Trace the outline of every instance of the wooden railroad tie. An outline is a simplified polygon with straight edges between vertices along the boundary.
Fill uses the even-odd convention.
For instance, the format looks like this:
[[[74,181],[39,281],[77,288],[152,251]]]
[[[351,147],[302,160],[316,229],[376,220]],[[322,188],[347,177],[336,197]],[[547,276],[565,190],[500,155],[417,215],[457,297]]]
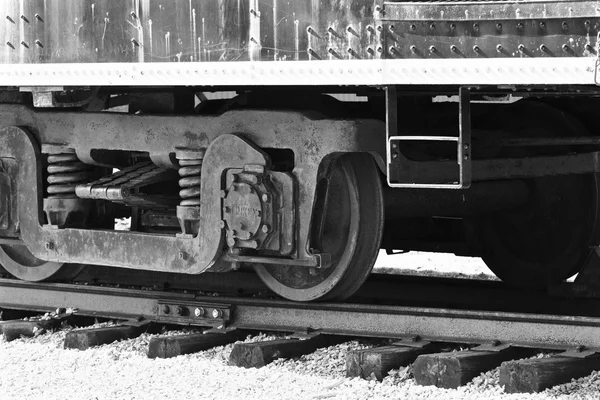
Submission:
[[[149,324],[135,324],[133,325],[119,325],[106,327],[85,329],[72,331],[67,334],[65,338],[64,345],[64,349],[74,349],[85,350],[93,347],[118,341],[137,337],[144,332],[148,330]]]
[[[565,357],[556,357],[510,361],[502,363],[500,370],[499,385],[504,387],[506,393],[533,393],[542,391],[553,386],[561,384],[577,378],[585,376],[596,370],[600,370],[600,357],[596,356],[587,358]]]
[[[295,358],[313,352],[317,349],[346,341],[347,338],[336,336],[330,336],[317,334],[304,339],[295,338],[274,340],[250,343],[239,343],[235,345],[230,355],[229,361],[229,365],[248,368],[260,368],[280,358]]]
[[[192,353],[231,343],[244,338],[245,334],[243,331],[237,330],[218,332],[214,330],[203,333],[171,336],[164,336],[152,338],[149,344],[148,355],[149,358],[169,358]]]
[[[496,367],[504,361],[525,357],[532,354],[532,350],[526,349],[508,347],[497,351],[468,350],[421,355],[417,357],[413,365],[413,373],[417,384],[422,385],[433,385],[440,388],[454,389],[466,384],[481,373],[487,371]]]
[[[406,366],[413,362],[418,356],[438,350],[439,346],[432,344],[427,344],[421,347],[408,347],[397,345],[393,345],[353,351],[349,352],[346,357],[346,377],[359,377],[367,379],[373,376],[379,381],[383,380],[390,370]]]

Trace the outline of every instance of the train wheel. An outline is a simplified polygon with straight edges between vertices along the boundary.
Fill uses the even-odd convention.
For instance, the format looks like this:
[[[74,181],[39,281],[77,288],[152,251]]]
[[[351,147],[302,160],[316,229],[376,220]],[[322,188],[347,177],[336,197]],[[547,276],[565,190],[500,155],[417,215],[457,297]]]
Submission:
[[[514,210],[483,216],[467,222],[467,234],[483,251],[482,258],[491,270],[510,286],[541,289],[560,282],[579,272],[592,254],[591,246],[598,244],[600,231],[597,226],[600,213],[599,178],[598,174],[552,176],[525,180],[529,189],[529,199],[526,205]],[[515,103],[504,112],[497,112],[485,119],[492,126],[500,126],[511,137],[587,136],[587,130],[573,117],[543,103],[535,102]],[[507,148],[505,156],[525,156],[541,154],[566,154],[569,148],[549,148],[529,149]]]
[[[66,265],[61,263],[49,262],[44,261],[37,258],[23,245],[2,245],[0,248],[0,265],[10,274],[19,279],[28,281],[61,280],[68,280],[73,278],[81,271],[82,267],[74,265]]]
[[[331,265],[327,268],[310,271],[308,267],[256,266],[255,268],[260,278],[276,293],[286,298],[297,301],[325,300],[338,301],[348,298],[364,283],[376,260],[382,236],[384,216],[383,205],[383,196],[379,172],[371,156],[367,154],[342,155],[336,162],[329,184],[329,193],[325,211],[322,238],[322,251],[331,255]]]
[[[553,177],[533,179],[528,182],[530,190],[530,201],[521,209],[480,218],[477,222],[476,234],[484,252],[482,258],[487,265],[498,277],[511,286],[531,288],[544,288],[563,281],[580,271],[594,251],[590,246],[594,244],[596,223],[598,213],[597,182],[595,175],[577,175],[573,176]]]

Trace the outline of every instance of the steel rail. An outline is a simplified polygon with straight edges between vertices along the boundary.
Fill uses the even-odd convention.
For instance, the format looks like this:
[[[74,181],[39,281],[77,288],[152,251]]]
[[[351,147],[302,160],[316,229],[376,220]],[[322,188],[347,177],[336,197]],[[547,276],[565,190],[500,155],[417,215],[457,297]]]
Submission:
[[[393,306],[382,306],[358,304],[302,303],[277,300],[250,299],[219,297],[205,297],[188,294],[49,283],[37,283],[0,279],[0,308],[48,311],[61,307],[75,307],[81,315],[162,322],[174,322],[172,318],[167,318],[161,313],[165,304],[180,304],[185,310],[176,322],[183,324],[207,326],[206,320],[194,321],[193,307],[227,308],[227,326],[246,329],[291,332],[319,331],[326,334],[394,338],[417,336],[427,340],[469,343],[485,343],[495,341],[521,346],[555,349],[569,349],[582,346],[589,349],[600,350],[600,318],[575,316],[543,315],[516,313]]]

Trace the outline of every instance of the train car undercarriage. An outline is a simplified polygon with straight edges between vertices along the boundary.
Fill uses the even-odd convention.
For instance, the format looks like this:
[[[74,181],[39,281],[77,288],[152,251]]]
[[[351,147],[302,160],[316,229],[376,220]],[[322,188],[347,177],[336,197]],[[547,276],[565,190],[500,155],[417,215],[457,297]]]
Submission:
[[[596,227],[598,203],[598,139],[589,133],[588,115],[575,116],[557,107],[575,107],[578,97],[562,104],[535,95],[502,104],[503,92],[489,93],[460,87],[458,101],[434,102],[432,93],[389,87],[357,91],[363,101],[340,101],[318,90],[245,90],[228,100],[198,100],[189,95],[163,114],[153,115],[159,101],[182,97],[168,90],[129,91],[100,88],[102,99],[96,109],[40,110],[26,104],[33,99],[24,94],[22,104],[3,104],[1,144],[0,263],[10,274],[25,280],[68,279],[86,264],[180,273],[227,272],[250,266],[275,293],[292,300],[344,300],[357,290],[369,274],[380,250],[425,250],[480,256],[501,279],[512,285],[539,288],[561,281],[580,271],[596,253],[594,247],[600,244]],[[114,218],[131,217],[131,231],[115,231]],[[136,114],[111,112],[111,101],[126,105]]]
[[[381,249],[391,252],[418,250],[482,257],[491,270],[509,285],[542,290],[595,264],[600,241],[598,180],[600,147],[597,126],[600,13],[595,1],[443,2],[357,0],[338,2],[318,0],[287,2],[195,0],[169,2],[100,0],[76,2],[21,0],[3,2],[5,50],[0,56],[0,264],[11,276],[28,281],[68,280],[87,266],[100,265],[146,271],[198,274],[252,268],[276,294],[295,301],[341,301],[351,296],[367,278]],[[115,219],[131,218],[129,231],[116,230]]]

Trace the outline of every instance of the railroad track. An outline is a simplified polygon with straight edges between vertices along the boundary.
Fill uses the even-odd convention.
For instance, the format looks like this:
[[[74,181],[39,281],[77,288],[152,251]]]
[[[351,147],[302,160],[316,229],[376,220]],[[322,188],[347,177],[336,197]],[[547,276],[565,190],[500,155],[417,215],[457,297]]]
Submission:
[[[189,325],[208,328],[203,334],[157,337],[150,343],[148,354],[152,357],[169,357],[201,350],[236,341],[253,331],[275,331],[290,335],[286,339],[235,345],[229,359],[232,365],[251,367],[263,366],[278,358],[293,358],[331,344],[357,337],[385,338],[394,340],[392,345],[352,352],[347,355],[347,375],[369,377],[373,374],[380,380],[391,369],[412,364],[417,383],[448,387],[459,387],[480,373],[501,365],[501,380],[509,392],[538,391],[600,368],[600,317],[514,312],[371,304],[363,294],[363,302],[335,303],[299,303],[269,298],[209,296],[173,291],[132,289],[74,284],[38,283],[0,279],[0,305],[3,309],[48,312],[58,309],[77,308],[76,315],[116,319],[122,322],[117,326],[76,331],[66,336],[65,347],[85,348],[135,336],[160,324]],[[1,322],[2,330],[8,339],[52,328],[66,318],[72,318],[72,314],[59,314],[47,319],[24,321],[20,320]],[[532,348],[562,351],[556,357],[540,359],[511,361],[532,355]],[[440,352],[440,343],[459,343],[469,350],[454,352]],[[502,290],[501,286],[490,283],[488,290]],[[377,290],[377,278],[366,285]],[[468,282],[455,282],[463,291]],[[596,300],[588,299],[591,307]]]

